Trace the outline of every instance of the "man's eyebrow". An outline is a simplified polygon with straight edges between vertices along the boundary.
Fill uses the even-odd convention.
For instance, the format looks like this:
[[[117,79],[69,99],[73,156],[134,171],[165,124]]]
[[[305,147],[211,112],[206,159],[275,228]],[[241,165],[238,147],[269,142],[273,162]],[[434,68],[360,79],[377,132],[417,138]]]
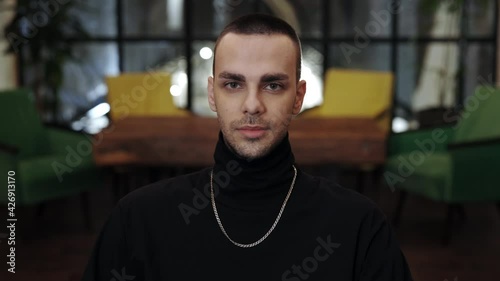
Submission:
[[[287,74],[283,73],[274,73],[270,74],[266,74],[262,76],[260,80],[265,83],[270,82],[284,80],[288,80],[289,78],[289,76]]]
[[[221,72],[218,76],[219,78],[224,79],[239,81],[245,81],[245,77],[243,75],[234,73],[227,72],[223,71],[225,72]]]

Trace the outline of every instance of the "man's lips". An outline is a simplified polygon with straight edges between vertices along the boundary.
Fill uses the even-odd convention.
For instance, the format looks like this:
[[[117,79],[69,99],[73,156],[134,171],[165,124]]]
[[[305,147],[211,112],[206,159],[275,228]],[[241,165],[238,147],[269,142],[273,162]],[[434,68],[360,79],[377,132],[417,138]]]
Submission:
[[[266,127],[258,126],[242,126],[244,127],[240,127],[237,129],[240,133],[249,138],[257,138],[261,137],[265,134],[267,129]]]

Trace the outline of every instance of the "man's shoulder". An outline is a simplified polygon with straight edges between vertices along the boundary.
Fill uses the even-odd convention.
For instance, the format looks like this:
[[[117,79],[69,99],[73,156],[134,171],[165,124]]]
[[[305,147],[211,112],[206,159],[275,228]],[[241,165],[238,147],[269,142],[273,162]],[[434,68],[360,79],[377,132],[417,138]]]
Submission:
[[[376,211],[380,210],[373,200],[351,188],[345,187],[334,181],[320,176],[314,176],[303,172],[303,181],[309,183],[308,186],[315,186],[315,190],[311,191],[317,193],[316,196],[322,198],[322,200],[326,201],[330,204],[325,204],[328,208],[335,209],[335,211],[342,209],[348,211],[354,211],[360,213],[364,213]]]
[[[179,201],[184,197],[192,197],[193,189],[200,184],[202,180],[209,176],[210,168],[206,168],[195,172],[157,181],[155,182],[139,188],[131,192],[122,198],[119,203],[123,207],[128,207],[139,204],[140,205],[147,204],[149,205],[157,203],[163,205],[168,203],[173,200]]]

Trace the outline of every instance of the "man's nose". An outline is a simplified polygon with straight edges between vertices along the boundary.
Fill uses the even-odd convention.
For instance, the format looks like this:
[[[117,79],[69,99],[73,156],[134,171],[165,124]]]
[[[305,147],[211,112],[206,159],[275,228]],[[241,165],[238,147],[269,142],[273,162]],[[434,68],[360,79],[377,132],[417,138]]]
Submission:
[[[246,114],[254,115],[258,115],[262,114],[265,110],[265,106],[262,100],[262,96],[260,94],[257,89],[249,89],[249,90],[246,95],[243,104],[243,113]]]

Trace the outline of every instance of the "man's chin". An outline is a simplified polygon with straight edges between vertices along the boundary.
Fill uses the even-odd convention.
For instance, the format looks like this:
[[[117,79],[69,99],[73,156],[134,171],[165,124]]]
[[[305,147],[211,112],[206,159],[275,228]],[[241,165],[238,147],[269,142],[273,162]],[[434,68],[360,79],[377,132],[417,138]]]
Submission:
[[[246,136],[236,130],[228,137],[224,136],[224,140],[228,148],[240,158],[244,159],[248,161],[255,160],[263,157],[269,154],[272,149],[273,145],[273,140],[272,136],[269,131],[262,135],[257,137]]]
[[[268,154],[269,153],[259,152],[254,153],[252,152],[248,153],[250,152],[244,151],[246,152],[236,152],[237,155],[241,158],[247,161],[251,161],[256,160],[262,158]]]
[[[252,139],[248,139],[239,143],[244,143],[243,145],[239,145],[235,146],[232,145],[230,146],[234,153],[238,155],[239,157],[249,161],[258,159],[263,157],[269,154],[270,150],[268,146],[262,143],[264,141],[262,138]]]

